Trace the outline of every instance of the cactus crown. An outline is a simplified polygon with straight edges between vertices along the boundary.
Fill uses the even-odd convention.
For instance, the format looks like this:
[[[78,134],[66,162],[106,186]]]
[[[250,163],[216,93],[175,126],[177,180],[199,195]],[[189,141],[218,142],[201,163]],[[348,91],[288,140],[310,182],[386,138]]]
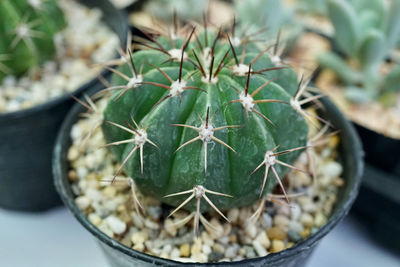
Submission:
[[[65,21],[62,12],[59,8],[55,0],[2,0],[0,3],[0,82],[5,75],[22,75],[31,68],[40,64],[47,60],[52,59],[55,53],[54,35],[65,26]]]
[[[124,169],[142,192],[175,207],[175,211],[182,208],[196,212],[196,222],[201,218],[201,212],[213,209],[219,212],[237,206],[249,205],[272,191],[277,183],[286,196],[281,179],[289,168],[297,169],[292,165],[307,144],[308,127],[305,119],[316,115],[308,113],[300,106],[316,98],[299,100],[305,88],[303,82],[299,85],[296,73],[289,67],[273,63],[267,50],[261,51],[253,44],[236,39],[234,26],[226,32],[209,27],[205,22],[203,26],[176,28],[156,35],[145,33],[150,41],[141,45],[144,49],[132,53],[128,49],[117,69],[111,69],[114,73],[111,85],[101,92],[110,98],[104,112],[103,134],[114,155],[120,160],[121,165],[114,178]]]
[[[400,38],[400,2],[395,0],[387,2],[380,0],[355,0],[351,1],[341,0],[329,0],[328,5],[328,11],[331,22],[332,21],[335,31],[334,39],[341,53],[345,55],[347,61],[331,53],[320,56],[319,60],[322,65],[335,71],[341,80],[348,86],[346,93],[350,100],[359,101],[367,101],[389,92],[400,90],[398,84],[400,80],[400,66],[396,66],[387,74],[381,74],[380,68]]]

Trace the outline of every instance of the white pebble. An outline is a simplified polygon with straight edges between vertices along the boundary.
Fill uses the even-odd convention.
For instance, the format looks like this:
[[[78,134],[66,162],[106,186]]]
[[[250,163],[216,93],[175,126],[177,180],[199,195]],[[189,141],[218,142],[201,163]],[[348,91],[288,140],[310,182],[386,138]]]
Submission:
[[[126,223],[122,221],[118,218],[114,216],[110,216],[105,219],[105,220],[107,224],[108,224],[110,228],[113,232],[114,233],[118,235],[122,234],[126,229]]]
[[[90,206],[91,202],[91,201],[88,197],[84,196],[80,196],[76,198],[75,201],[76,204],[80,210],[84,210],[88,208]]]
[[[262,246],[258,240],[254,240],[252,243],[253,246],[255,250],[258,255],[258,256],[262,257],[267,255],[268,253],[266,249]]]
[[[330,161],[330,162],[324,165],[322,170],[323,174],[329,177],[330,178],[335,178],[341,175],[342,171],[342,165],[337,162],[333,161]]]

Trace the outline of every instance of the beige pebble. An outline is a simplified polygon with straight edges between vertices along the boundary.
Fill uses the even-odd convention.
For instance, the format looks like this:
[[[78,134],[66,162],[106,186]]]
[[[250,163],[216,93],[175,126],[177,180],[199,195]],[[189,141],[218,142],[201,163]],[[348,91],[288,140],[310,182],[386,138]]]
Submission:
[[[185,243],[181,245],[179,249],[180,251],[180,256],[183,257],[189,257],[190,255],[190,245],[187,243]]]
[[[253,239],[256,237],[257,233],[257,228],[254,223],[250,223],[246,226],[245,230],[247,235]]]
[[[275,240],[273,239],[280,240],[285,240],[287,236],[287,232],[278,227],[272,227],[267,230],[267,234],[269,238],[270,239]]]
[[[263,231],[256,237],[256,241],[257,239],[258,241],[264,248],[268,249],[270,247],[270,243],[271,244],[269,239],[265,231]]]
[[[252,243],[253,246],[258,256],[262,257],[267,255],[268,253],[266,249],[262,246],[258,240],[254,240]]]
[[[139,231],[132,234],[131,240],[134,245],[139,244],[143,244],[147,239],[148,241],[148,232],[146,231]]]
[[[93,224],[93,225],[98,226],[101,224],[102,220],[100,216],[94,213],[90,213],[88,216],[89,221]]]
[[[166,219],[168,220],[165,220],[164,224],[164,228],[169,235],[172,236],[176,236],[177,232],[177,230],[173,223],[174,222],[170,219]]]
[[[320,212],[315,215],[314,222],[315,226],[320,227],[324,225],[327,221],[327,218]]]
[[[233,208],[229,210],[227,214],[227,218],[229,219],[231,223],[236,223],[239,217],[239,209],[237,208]]]
[[[305,238],[309,236],[310,234],[310,229],[309,228],[305,228],[300,234],[302,238]]]
[[[275,216],[273,220],[275,226],[277,226],[284,229],[288,229],[290,222],[290,221],[287,216],[281,215],[279,214]]]
[[[201,239],[197,238],[192,245],[191,250],[191,254],[192,256],[196,255],[201,254],[202,248],[202,244]]]
[[[312,216],[308,213],[302,213],[300,217],[300,222],[304,225],[302,226],[308,227],[312,227],[314,224],[314,220]]]
[[[104,188],[103,193],[106,197],[110,199],[115,197],[116,193],[116,188],[112,186],[106,186],[108,187]]]
[[[91,201],[88,197],[84,196],[80,196],[76,198],[75,201],[76,204],[81,211],[85,210],[90,206],[91,202]]]
[[[275,252],[274,253],[282,251],[282,250],[286,248],[285,247],[284,242],[281,240],[272,240],[271,252]]]

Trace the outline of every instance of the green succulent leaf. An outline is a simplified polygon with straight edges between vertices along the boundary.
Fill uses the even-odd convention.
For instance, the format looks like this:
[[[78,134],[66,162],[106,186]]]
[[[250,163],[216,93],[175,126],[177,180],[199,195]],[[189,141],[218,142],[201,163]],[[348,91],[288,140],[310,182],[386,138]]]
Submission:
[[[329,17],[333,24],[335,31],[336,40],[341,49],[349,56],[350,56],[356,52],[358,47],[359,41],[360,26],[357,20],[357,16],[354,10],[348,2],[344,0],[330,0],[328,4]]]
[[[358,52],[358,57],[361,65],[364,70],[366,69],[368,70],[375,69],[381,62],[384,57],[385,47],[385,38],[382,32],[375,30],[371,30],[364,38],[361,43],[360,48]]]
[[[397,46],[396,45],[400,39],[400,1],[396,0],[392,0],[389,9],[388,13],[389,13],[386,17],[385,27],[384,31],[386,34],[386,47],[389,52],[393,47]]]
[[[400,64],[397,64],[396,66],[392,68],[392,69],[389,73],[385,78],[383,86],[383,91],[386,92],[400,92]]]
[[[318,61],[319,63],[322,67],[330,69],[334,71],[345,84],[353,84],[357,83],[361,81],[362,77],[360,73],[349,66],[346,61],[345,62],[342,58],[335,54],[331,52],[327,52],[318,56]]]

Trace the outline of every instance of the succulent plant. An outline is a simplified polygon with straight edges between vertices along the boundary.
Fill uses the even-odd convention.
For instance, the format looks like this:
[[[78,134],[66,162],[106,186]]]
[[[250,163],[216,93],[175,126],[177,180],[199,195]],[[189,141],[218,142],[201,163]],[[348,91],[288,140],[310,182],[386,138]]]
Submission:
[[[297,0],[297,3],[296,3],[298,11],[302,12],[302,13],[318,15],[327,15],[327,9],[328,0]]]
[[[0,0],[0,82],[5,75],[11,74],[17,76],[23,74],[33,67],[53,58],[55,53],[54,35],[65,26],[65,22],[62,11],[59,8],[56,0]]]
[[[249,36],[250,39],[259,41],[259,44],[263,44],[267,47],[271,45],[270,41],[274,41],[279,34],[283,34],[281,38],[284,42],[281,53],[285,51],[290,51],[303,29],[302,25],[293,20],[293,15],[294,9],[284,5],[282,1],[270,0],[233,0],[234,9],[238,19],[241,22],[238,26],[238,35]]]
[[[192,211],[196,222],[203,221],[202,213],[213,209],[225,218],[222,212],[234,207],[248,205],[271,193],[277,184],[288,199],[281,179],[289,169],[298,169],[292,165],[308,144],[308,126],[306,119],[319,118],[303,109],[302,105],[318,98],[320,96],[301,97],[306,88],[295,72],[289,66],[275,65],[265,51],[260,51],[253,43],[231,42],[234,25],[228,34],[205,25],[205,27],[175,29],[159,36],[147,35],[150,41],[142,46],[147,48],[131,53],[128,48],[124,62],[115,69],[111,69],[114,73],[110,86],[100,93],[106,95],[108,102],[103,114],[102,129],[107,145],[121,164],[113,179],[124,170],[143,194],[153,197],[176,208],[173,212],[182,208]]]
[[[339,0],[329,0],[328,7],[329,16],[335,29],[334,40],[338,47],[339,51],[344,57],[331,52],[320,56],[319,59],[321,65],[334,71],[346,87],[346,96],[351,100],[359,102],[369,101],[394,91],[399,91],[400,75],[400,65],[394,66],[388,74],[383,74],[380,70],[382,65],[386,60],[391,51],[396,45],[400,38],[400,2],[395,0],[391,1],[375,0],[355,0],[351,1]]]
[[[157,18],[168,22],[172,21],[173,16],[175,11],[179,9],[179,14],[181,19],[188,20],[200,20],[202,17],[204,12],[206,12],[209,0],[151,0],[146,2],[144,8],[145,10]]]

